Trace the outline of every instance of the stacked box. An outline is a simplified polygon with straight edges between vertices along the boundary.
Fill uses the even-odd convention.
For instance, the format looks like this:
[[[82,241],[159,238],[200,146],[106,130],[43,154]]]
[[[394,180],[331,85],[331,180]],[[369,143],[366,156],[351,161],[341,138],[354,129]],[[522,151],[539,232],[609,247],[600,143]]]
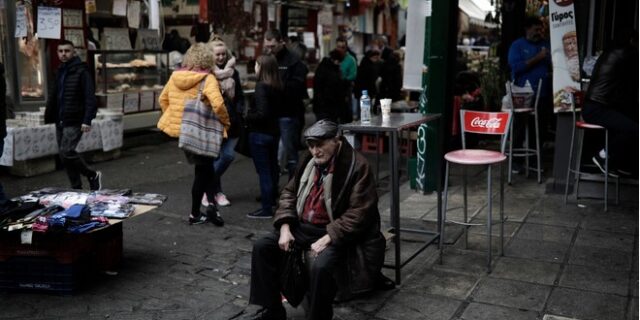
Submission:
[[[70,294],[82,287],[88,277],[100,272],[117,270],[122,257],[122,223],[113,225],[84,234],[33,234],[33,244],[20,244],[20,232],[0,233],[0,290],[21,291],[40,291]]]

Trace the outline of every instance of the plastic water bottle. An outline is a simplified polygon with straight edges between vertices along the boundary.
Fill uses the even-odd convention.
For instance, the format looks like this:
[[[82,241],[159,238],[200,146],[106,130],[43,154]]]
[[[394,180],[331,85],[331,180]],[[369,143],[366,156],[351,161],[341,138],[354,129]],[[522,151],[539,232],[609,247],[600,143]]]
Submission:
[[[361,123],[370,123],[371,121],[371,101],[367,90],[362,90],[362,94],[360,98],[360,119]]]

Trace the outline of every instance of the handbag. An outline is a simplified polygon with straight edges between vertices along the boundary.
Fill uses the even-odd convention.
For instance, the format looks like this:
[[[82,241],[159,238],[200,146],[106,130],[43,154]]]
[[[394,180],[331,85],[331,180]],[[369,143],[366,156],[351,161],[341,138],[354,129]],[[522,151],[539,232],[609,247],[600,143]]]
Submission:
[[[280,278],[280,290],[282,294],[287,300],[291,306],[296,307],[301,303],[306,293],[308,284],[308,277],[305,266],[303,255],[303,251],[299,246],[292,244],[289,251],[284,254]]]
[[[252,157],[250,149],[249,132],[250,134],[249,128],[244,119],[240,120],[240,129],[238,141],[236,145],[234,150],[238,153],[250,158]]]
[[[198,155],[216,158],[218,157],[222,143],[224,127],[218,119],[211,107],[202,102],[202,92],[205,80],[204,78],[200,84],[196,99],[186,99],[181,125],[179,139],[179,147],[188,152]]]

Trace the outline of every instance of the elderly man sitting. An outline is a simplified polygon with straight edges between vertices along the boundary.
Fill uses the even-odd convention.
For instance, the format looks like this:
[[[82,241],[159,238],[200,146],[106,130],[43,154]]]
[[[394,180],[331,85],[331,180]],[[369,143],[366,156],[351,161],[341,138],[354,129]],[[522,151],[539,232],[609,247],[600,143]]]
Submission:
[[[291,179],[281,194],[278,208],[274,217],[274,233],[255,242],[252,255],[251,287],[250,302],[263,307],[253,319],[286,319],[286,312],[282,304],[279,289],[279,270],[283,254],[293,242],[309,251],[315,258],[309,275],[307,319],[333,319],[332,303],[338,290],[353,294],[371,291],[381,275],[380,271],[384,258],[385,241],[380,231],[380,217],[377,205],[378,200],[374,176],[367,160],[352,148],[344,137],[337,136],[338,126],[329,120],[319,120],[304,132],[309,152],[300,163],[295,178]]]

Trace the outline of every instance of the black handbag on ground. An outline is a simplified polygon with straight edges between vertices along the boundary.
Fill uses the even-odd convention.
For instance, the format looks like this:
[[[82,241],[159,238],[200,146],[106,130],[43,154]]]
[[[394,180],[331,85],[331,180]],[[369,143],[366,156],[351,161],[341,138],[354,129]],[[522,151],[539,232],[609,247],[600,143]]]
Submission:
[[[306,293],[308,285],[308,277],[305,266],[303,251],[299,246],[292,244],[289,251],[284,254],[282,262],[282,267],[280,277],[280,289],[282,294],[287,300],[291,306],[296,307],[301,303]]]

